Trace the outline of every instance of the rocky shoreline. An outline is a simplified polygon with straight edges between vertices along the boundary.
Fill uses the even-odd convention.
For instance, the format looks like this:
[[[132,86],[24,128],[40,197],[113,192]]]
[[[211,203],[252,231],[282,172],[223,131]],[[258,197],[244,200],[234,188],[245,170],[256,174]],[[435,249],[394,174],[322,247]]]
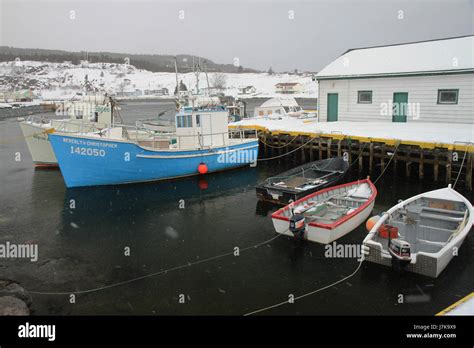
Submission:
[[[0,280],[0,316],[16,315],[21,316],[25,316],[30,315],[31,311],[30,310],[32,303],[32,298],[30,294],[22,287],[17,283],[13,281],[9,280]]]

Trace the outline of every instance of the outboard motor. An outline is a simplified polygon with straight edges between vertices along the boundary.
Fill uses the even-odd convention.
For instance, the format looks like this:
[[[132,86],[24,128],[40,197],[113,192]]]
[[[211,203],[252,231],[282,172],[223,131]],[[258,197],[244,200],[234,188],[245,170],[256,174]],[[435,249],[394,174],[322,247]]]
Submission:
[[[306,229],[305,219],[304,215],[300,214],[294,214],[290,219],[290,230],[293,234],[295,238],[302,239],[304,238],[304,234]]]
[[[398,272],[403,271],[406,267],[411,261],[411,245],[407,242],[397,238],[395,239],[389,239],[388,250],[391,256],[391,260],[392,268]]]

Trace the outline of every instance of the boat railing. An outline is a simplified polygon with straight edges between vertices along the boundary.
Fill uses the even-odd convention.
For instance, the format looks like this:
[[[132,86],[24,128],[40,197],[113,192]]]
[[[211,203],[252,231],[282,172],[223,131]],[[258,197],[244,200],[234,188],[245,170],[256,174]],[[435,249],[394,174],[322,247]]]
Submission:
[[[44,116],[36,115],[29,115],[28,117],[24,118],[23,119],[24,122],[31,123],[42,124],[49,123],[50,119]],[[48,122],[45,122],[46,121]]]
[[[123,130],[121,132],[115,133],[111,130],[100,135],[106,137],[125,137],[126,139],[147,147],[158,148],[171,144],[171,145],[175,144],[179,145],[182,141],[182,139],[197,138],[200,147],[205,147],[206,139],[210,139],[212,144],[217,138],[221,137],[222,142],[218,145],[227,144],[227,139],[235,141],[240,139],[241,143],[247,139],[258,139],[257,132],[256,130],[241,129],[230,129],[226,132],[214,133],[203,133],[184,135],[173,132],[162,131],[153,129],[141,124],[142,123],[137,121],[135,125],[123,125],[118,126]],[[208,145],[212,146],[213,144]]]
[[[107,123],[84,121],[86,120],[54,120],[53,118],[54,127],[56,131],[64,133],[75,133],[80,134],[98,132],[111,126]]]

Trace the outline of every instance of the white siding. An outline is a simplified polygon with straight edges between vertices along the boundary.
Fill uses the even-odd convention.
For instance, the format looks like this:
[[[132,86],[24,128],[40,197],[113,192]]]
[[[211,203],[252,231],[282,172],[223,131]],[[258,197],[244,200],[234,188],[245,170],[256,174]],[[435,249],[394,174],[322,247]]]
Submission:
[[[391,108],[388,115],[382,115],[389,102],[393,100],[393,92],[408,92],[408,100],[415,108],[419,106],[419,119],[414,115],[408,115],[407,122],[434,122],[457,123],[474,123],[474,74],[457,74],[457,75],[423,76],[354,79],[324,80],[319,80],[319,95],[318,102],[320,121],[327,121],[327,93],[338,93],[338,121],[392,121]],[[449,105],[443,104],[437,104],[438,89],[458,89],[458,103]],[[357,104],[358,93],[362,90],[372,90],[372,104]]]

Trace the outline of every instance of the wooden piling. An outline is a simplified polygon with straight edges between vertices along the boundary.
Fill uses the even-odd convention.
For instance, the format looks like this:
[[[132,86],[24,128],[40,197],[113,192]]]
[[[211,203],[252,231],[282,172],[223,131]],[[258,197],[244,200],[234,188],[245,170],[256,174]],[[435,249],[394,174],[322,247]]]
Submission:
[[[342,139],[338,136],[334,138],[328,135],[322,138],[311,139],[309,135],[304,135],[292,133],[286,134],[274,134],[268,131],[261,131],[258,136],[262,143],[260,147],[263,157],[282,156],[281,159],[295,161],[295,165],[318,159],[330,158],[335,155],[344,156],[349,163],[358,162],[358,169],[361,173],[368,161],[368,171],[372,174],[380,162],[380,170],[385,171],[389,162],[393,169],[394,174],[399,173],[403,175],[401,171],[396,169],[402,161],[405,166],[405,175],[410,178],[415,164],[417,165],[419,180],[425,180],[429,174],[431,179],[438,182],[441,180],[450,183],[460,174],[457,188],[462,186],[469,190],[473,190],[474,162],[474,154],[470,148],[437,147],[433,148],[410,144],[402,144],[397,147],[392,143],[388,143],[375,139],[363,139],[352,140],[348,137]],[[461,169],[461,161],[453,163],[453,152],[458,150],[460,159],[464,158],[464,151],[468,151]],[[446,177],[444,177],[443,167],[446,167]],[[283,156],[290,151],[294,151],[288,156]]]
[[[447,184],[451,183],[452,165],[452,159],[453,151],[451,150],[452,151],[448,151],[448,154],[446,168],[446,182]]]
[[[473,155],[472,153],[468,153],[467,155],[468,157],[466,169],[466,187],[467,189],[472,191],[473,186],[472,185],[472,180],[473,162]]]
[[[420,180],[424,179],[424,153],[423,149],[420,149],[419,167],[419,178]]]
[[[436,149],[435,148],[434,155],[434,169],[433,167],[434,173],[434,180],[436,183],[439,179],[439,151]]]

